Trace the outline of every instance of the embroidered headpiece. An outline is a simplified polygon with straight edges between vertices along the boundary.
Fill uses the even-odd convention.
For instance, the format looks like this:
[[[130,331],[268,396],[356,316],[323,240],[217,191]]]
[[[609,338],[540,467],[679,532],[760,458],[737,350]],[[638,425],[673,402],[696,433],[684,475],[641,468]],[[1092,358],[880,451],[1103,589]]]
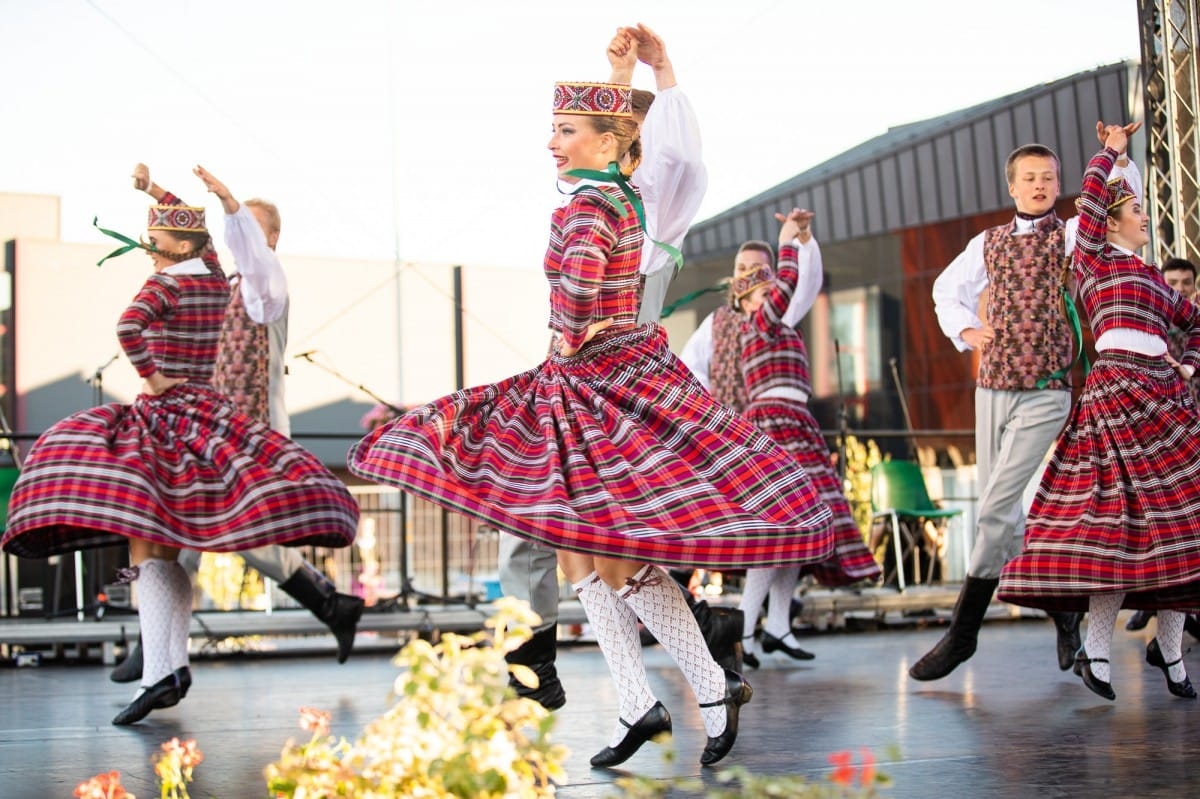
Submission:
[[[600,115],[620,117],[632,117],[632,91],[630,86],[622,84],[579,82],[561,82],[555,84],[553,113]]]
[[[774,282],[774,273],[771,267],[764,265],[755,270],[736,277],[733,281],[731,291],[735,300],[740,300],[747,296],[761,286]]]
[[[148,230],[158,230],[187,232],[192,231],[207,232],[205,222],[205,208],[176,205],[152,205],[149,210]]]
[[[1107,183],[1107,210],[1111,213],[1115,208],[1132,199],[1135,199],[1135,195],[1129,184],[1124,177],[1118,177],[1111,180]]]

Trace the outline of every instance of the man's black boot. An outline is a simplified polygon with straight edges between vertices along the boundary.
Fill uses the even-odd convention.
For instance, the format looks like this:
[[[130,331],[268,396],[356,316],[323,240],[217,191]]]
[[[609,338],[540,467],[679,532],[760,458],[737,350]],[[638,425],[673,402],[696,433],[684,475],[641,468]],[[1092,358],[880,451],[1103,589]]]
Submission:
[[[1058,664],[1061,671],[1071,670],[1075,661],[1075,657],[1082,645],[1079,629],[1083,614],[1075,612],[1049,612],[1048,614],[1054,622],[1056,630],[1056,648]]]
[[[742,671],[742,645],[741,641],[744,621],[744,614],[742,610],[730,607],[712,606],[702,599],[692,604],[691,608],[712,656],[722,668],[739,673]]]
[[[506,654],[505,659],[510,664],[523,665],[531,669],[538,676],[539,684],[537,688],[531,688],[518,681],[510,674],[509,682],[519,696],[535,700],[548,710],[556,710],[564,706],[566,701],[564,688],[557,674],[555,663],[556,659],[557,625],[552,625],[535,632],[533,637],[516,649]]]
[[[278,586],[287,594],[295,599],[329,627],[337,642],[337,661],[343,664],[349,656],[353,647],[358,623],[363,613],[364,601],[359,597],[338,593],[334,584],[306,563]]]
[[[967,576],[956,604],[949,629],[942,639],[909,670],[910,677],[917,680],[926,681],[941,679],[951,673],[957,666],[971,657],[976,650],[978,631],[1000,580],[971,577]]]

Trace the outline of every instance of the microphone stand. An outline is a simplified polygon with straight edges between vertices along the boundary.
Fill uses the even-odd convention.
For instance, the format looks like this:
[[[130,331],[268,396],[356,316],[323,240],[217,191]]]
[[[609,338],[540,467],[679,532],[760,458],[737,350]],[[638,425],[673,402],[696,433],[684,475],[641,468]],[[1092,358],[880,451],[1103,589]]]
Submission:
[[[834,341],[835,353],[835,363],[837,376],[838,406],[836,412],[838,431],[838,468],[839,476],[844,482],[847,469],[847,442],[850,431],[848,420],[848,412],[843,383],[843,373],[840,355],[840,344],[836,337]]]
[[[312,356],[316,350],[298,354],[293,358],[302,359],[319,368],[344,383],[352,387],[368,396],[397,415],[403,415],[406,411],[392,403],[388,402],[366,387],[346,377],[335,369],[315,361]]]
[[[120,352],[112,356],[107,362],[97,368],[93,375],[89,378],[85,378],[85,382],[89,383],[94,388],[94,401],[93,405],[97,407],[103,404],[103,372],[120,358]]]

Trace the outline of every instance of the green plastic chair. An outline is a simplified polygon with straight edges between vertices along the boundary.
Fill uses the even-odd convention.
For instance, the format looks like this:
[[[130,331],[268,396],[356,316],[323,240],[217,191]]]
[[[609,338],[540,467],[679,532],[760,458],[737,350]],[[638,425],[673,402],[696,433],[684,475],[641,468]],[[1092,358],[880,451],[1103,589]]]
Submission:
[[[6,530],[9,503],[14,485],[20,472],[19,468],[15,466],[0,467],[0,532]]]
[[[929,548],[924,533],[926,522],[952,519],[962,515],[961,509],[945,509],[937,507],[930,497],[921,468],[918,464],[907,461],[888,460],[878,464],[871,469],[872,525],[883,519],[889,523],[891,542],[894,550],[896,579],[899,591],[903,592],[907,588],[903,565],[907,557],[912,557],[914,579],[917,584],[921,583],[921,554],[925,552],[929,565],[925,582],[932,580],[934,566],[939,560],[938,547]],[[889,582],[889,575],[884,574],[884,583]]]

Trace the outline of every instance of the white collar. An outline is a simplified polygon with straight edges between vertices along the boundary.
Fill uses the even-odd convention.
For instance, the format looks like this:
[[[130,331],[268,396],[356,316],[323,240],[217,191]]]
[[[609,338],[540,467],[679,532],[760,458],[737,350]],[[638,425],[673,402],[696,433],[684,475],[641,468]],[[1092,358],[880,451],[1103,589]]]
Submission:
[[[200,257],[194,257],[165,268],[159,274],[180,275],[199,275],[211,273],[209,268]]]

